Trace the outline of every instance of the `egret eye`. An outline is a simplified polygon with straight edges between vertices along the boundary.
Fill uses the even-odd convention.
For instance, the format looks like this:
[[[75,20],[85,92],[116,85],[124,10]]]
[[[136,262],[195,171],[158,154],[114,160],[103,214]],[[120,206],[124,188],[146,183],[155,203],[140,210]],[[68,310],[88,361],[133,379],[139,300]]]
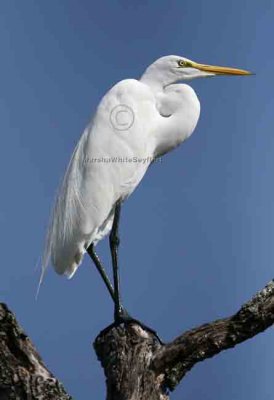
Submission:
[[[191,63],[185,60],[179,60],[178,62],[178,66],[181,67],[191,67]]]

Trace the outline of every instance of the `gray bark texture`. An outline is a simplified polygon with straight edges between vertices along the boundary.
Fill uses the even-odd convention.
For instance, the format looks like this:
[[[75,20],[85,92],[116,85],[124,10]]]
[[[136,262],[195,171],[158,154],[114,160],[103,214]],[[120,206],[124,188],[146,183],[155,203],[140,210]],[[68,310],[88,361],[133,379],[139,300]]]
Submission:
[[[197,363],[218,354],[222,351],[233,347],[265,330],[274,323],[274,284],[272,280],[266,287],[252,298],[249,302],[242,306],[238,312],[230,317],[222,319],[206,324],[183,333],[170,343],[164,344],[160,343],[154,335],[136,324],[132,324],[106,329],[99,334],[94,343],[94,347],[105,373],[107,392],[107,400],[168,400],[170,391],[174,390],[189,370]]]
[[[136,322],[129,323],[118,326],[112,325],[102,331],[97,337],[93,345],[106,377],[106,400],[168,400],[170,392],[174,390],[186,374],[197,363],[214,356],[222,351],[233,347],[265,330],[274,323],[274,284],[272,280],[264,289],[257,294],[236,313],[230,317],[222,319],[206,324],[183,333],[171,342],[166,344],[161,343],[152,331],[147,330]],[[4,304],[0,304],[0,400],[14,399],[19,400],[72,400],[58,380],[53,376],[45,366],[30,340],[18,325],[14,316]]]
[[[73,400],[65,391],[62,385],[51,373],[45,366],[41,358],[30,340],[20,327],[14,316],[4,303],[0,303],[0,400]]]

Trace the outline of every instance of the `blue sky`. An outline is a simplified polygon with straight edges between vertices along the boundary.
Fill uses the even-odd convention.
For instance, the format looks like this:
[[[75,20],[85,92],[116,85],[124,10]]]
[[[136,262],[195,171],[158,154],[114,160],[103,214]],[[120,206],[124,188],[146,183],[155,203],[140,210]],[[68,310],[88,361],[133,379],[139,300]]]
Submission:
[[[234,313],[239,306],[273,277],[274,251],[274,190],[273,186],[274,158],[273,112],[274,108],[274,55],[272,42],[274,37],[274,4],[271,0],[253,1],[111,1],[66,0],[52,1],[31,0],[21,1],[9,0],[0,4],[0,47],[1,51],[0,98],[0,123],[1,137],[0,160],[1,198],[0,219],[1,231],[0,301],[6,301],[36,345],[47,365],[64,384],[69,393],[79,400],[104,398],[104,376],[90,345],[98,332],[112,321],[112,304],[95,270],[87,257],[73,280],[68,281],[49,270],[37,303],[34,298],[39,275],[36,265],[41,254],[48,217],[55,193],[74,146],[104,93],[115,83],[124,78],[138,78],[149,64],[161,55],[176,54],[206,63],[241,67],[255,71],[257,75],[247,78],[227,77],[199,80],[191,83],[201,100],[201,117],[196,131],[188,141],[151,168],[141,184],[123,207],[121,227],[121,265],[123,300],[130,313],[155,328],[164,340],[169,340],[185,330],[202,323]],[[274,335],[272,329],[256,338],[195,367],[173,394],[172,398],[239,400],[271,399],[273,390]],[[106,240],[97,247],[108,269],[110,264]]]

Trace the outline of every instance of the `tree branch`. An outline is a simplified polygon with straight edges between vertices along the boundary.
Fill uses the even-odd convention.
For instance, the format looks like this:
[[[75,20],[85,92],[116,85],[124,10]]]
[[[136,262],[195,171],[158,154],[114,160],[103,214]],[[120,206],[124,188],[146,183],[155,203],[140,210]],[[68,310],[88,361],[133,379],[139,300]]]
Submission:
[[[227,349],[232,348],[238,344],[251,338],[259,333],[264,331],[274,323],[274,281],[271,281],[264,289],[257,294],[234,315],[228,318],[218,320],[186,332],[167,345],[161,347],[155,355],[153,362],[153,368],[158,374],[165,373],[166,379],[166,384],[169,389],[173,390],[185,375],[195,364],[213,356]]]
[[[73,400],[65,391],[62,385],[51,373],[46,367],[30,340],[18,324],[14,316],[9,310],[5,304],[0,303],[0,400],[30,399],[49,400]]]
[[[142,400],[168,400],[168,390],[173,390],[187,373],[195,364],[213,356],[226,349],[231,348],[265,330],[274,323],[274,282],[272,281],[251,300],[247,303],[233,316],[206,324],[184,333],[169,344],[161,344],[153,334],[135,323],[131,323],[124,326],[112,327],[101,332],[95,341],[94,348],[105,372],[107,391],[107,400],[123,400],[127,399]]]
[[[186,332],[168,344],[162,344],[154,333],[136,322],[133,322],[118,326],[111,325],[99,334],[94,343],[94,348],[105,372],[107,389],[107,400],[169,400],[168,391],[174,389],[186,374],[195,364],[213,356],[224,350],[231,348],[265,330],[274,323],[274,284],[272,280],[267,286],[240,309],[235,315],[206,324]],[[53,400],[72,400],[58,380],[51,373],[46,367],[30,340],[21,329],[14,316],[4,304],[0,304],[0,400],[26,399]]]

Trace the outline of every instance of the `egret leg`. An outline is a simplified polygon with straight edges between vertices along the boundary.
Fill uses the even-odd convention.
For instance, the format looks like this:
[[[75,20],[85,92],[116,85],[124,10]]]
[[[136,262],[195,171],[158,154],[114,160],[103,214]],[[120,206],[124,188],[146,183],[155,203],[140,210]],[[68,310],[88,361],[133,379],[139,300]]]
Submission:
[[[106,332],[110,330],[121,323],[135,323],[140,325],[144,329],[150,332],[162,343],[156,332],[139,321],[131,317],[121,304],[120,291],[120,282],[119,278],[118,257],[119,237],[118,233],[121,208],[121,204],[122,203],[118,202],[115,208],[115,212],[112,230],[110,236],[110,244],[112,260],[113,267],[114,285],[114,289],[111,283],[103,266],[101,261],[94,248],[94,245],[92,244],[87,248],[87,252],[92,259],[106,286],[114,302],[115,306],[115,311],[114,315],[115,321],[102,332]]]
[[[87,252],[90,256],[94,263],[104,282],[108,291],[110,294],[114,302],[115,302],[115,293],[112,285],[102,264],[100,259],[95,250],[93,244],[92,244],[87,248]]]
[[[113,287],[102,263],[97,253],[96,252],[93,244],[91,244],[87,249],[87,253],[89,254],[97,269],[104,282],[107,289],[111,297],[114,302],[116,305],[116,301],[115,292]],[[126,310],[121,306],[121,316],[123,316],[124,320],[128,320],[131,318],[130,317]]]
[[[118,264],[118,250],[120,242],[119,235],[119,225],[121,210],[121,201],[118,201],[115,206],[114,217],[112,229],[109,238],[110,247],[112,260],[113,272],[114,287],[115,301],[115,309],[114,316],[115,322],[119,322],[123,320],[127,319],[128,315],[123,315],[124,311],[122,305],[121,306],[120,287],[119,267]]]

